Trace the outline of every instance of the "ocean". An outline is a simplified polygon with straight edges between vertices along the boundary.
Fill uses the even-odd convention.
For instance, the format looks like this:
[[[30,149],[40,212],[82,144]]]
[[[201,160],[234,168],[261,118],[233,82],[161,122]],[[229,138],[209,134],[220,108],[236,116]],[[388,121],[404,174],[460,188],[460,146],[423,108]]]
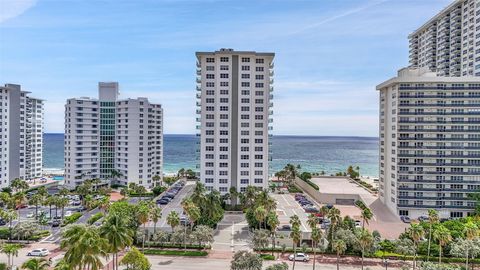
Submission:
[[[346,170],[349,165],[359,166],[361,175],[365,176],[378,177],[378,161],[379,151],[378,138],[372,137],[302,136],[273,136],[272,141],[272,152],[271,173],[281,170],[287,163],[298,164],[302,167],[302,171],[317,172],[325,171],[328,174]],[[182,135],[164,134],[164,173],[175,173],[181,168],[190,168],[195,169],[196,163],[196,135]],[[63,145],[64,139],[63,134],[47,134],[44,134],[44,168],[53,169],[63,169],[64,163]]]

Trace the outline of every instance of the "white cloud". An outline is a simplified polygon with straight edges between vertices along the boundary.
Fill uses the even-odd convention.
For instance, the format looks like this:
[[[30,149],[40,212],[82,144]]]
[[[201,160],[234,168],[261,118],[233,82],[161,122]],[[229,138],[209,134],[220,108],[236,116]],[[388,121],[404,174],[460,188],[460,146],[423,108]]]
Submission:
[[[14,18],[22,14],[26,11],[34,6],[37,2],[37,0],[0,0],[0,23],[2,23],[8,20],[9,19]]]

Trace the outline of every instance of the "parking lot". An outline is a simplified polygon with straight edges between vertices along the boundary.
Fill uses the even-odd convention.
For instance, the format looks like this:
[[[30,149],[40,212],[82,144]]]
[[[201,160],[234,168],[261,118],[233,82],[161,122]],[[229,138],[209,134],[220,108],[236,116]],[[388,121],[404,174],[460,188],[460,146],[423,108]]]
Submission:
[[[289,229],[280,229],[285,225],[290,225],[289,221],[291,216],[296,215],[298,216],[301,222],[301,226],[300,229],[303,233],[304,239],[306,239],[310,237],[311,230],[308,226],[307,222],[309,214],[305,212],[298,202],[297,202],[292,194],[272,194],[272,196],[277,202],[277,214],[279,218],[280,223],[279,228],[279,233],[287,234],[291,233]]]
[[[191,181],[187,181],[185,185],[178,193],[168,204],[164,205],[159,205],[162,209],[162,215],[161,219],[157,223],[155,228],[167,231],[171,231],[171,227],[167,223],[167,217],[170,212],[175,211],[181,216],[182,216],[183,209],[181,205],[182,200],[186,197],[190,195],[193,191],[196,182]],[[154,226],[154,222],[149,221],[146,226],[151,230],[152,230]]]

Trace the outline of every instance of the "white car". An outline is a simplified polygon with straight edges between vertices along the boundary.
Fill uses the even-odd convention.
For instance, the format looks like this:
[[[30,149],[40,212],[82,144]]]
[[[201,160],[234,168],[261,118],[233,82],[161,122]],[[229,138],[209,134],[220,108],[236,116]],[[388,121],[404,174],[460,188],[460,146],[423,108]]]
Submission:
[[[30,213],[28,213],[26,217],[28,218],[32,218],[36,215],[32,212]]]
[[[38,256],[43,257],[49,255],[49,251],[47,249],[43,248],[44,249],[36,249],[32,250],[29,252],[28,252],[27,256]]]
[[[68,217],[72,215],[72,211],[66,211],[64,215],[64,217]]]
[[[309,255],[302,253],[296,253],[296,256],[293,255],[295,254],[293,254],[289,256],[289,260],[291,261],[295,260],[296,261],[302,261],[306,262],[310,260]]]
[[[361,226],[361,221],[357,220],[355,222],[355,226],[356,228],[360,228],[362,225]]]

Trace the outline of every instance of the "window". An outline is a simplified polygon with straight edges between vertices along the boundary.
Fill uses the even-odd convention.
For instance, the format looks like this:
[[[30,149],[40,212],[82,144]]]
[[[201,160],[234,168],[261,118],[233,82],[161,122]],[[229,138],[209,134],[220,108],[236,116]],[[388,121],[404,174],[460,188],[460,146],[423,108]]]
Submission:
[[[242,63],[246,63],[250,62],[250,58],[244,57],[241,58]]]
[[[244,87],[250,87],[250,83],[248,82],[241,82],[241,86]]]
[[[209,79],[214,79],[215,77],[215,75],[213,74],[206,74],[206,78]]]
[[[220,76],[220,78],[229,78],[229,74],[227,73],[221,73]]]
[[[264,71],[264,67],[256,67],[256,71],[259,72],[263,72]]]
[[[229,58],[227,57],[221,57],[220,60],[220,62],[229,62]]]
[[[209,63],[214,63],[215,61],[215,59],[213,58],[206,58],[206,62]]]
[[[264,59],[256,59],[256,63],[259,64],[263,64],[264,63]]]
[[[227,65],[221,65],[220,68],[220,70],[229,70],[229,66]]]
[[[250,70],[250,66],[242,66],[241,70],[244,71],[249,71]]]
[[[241,78],[244,79],[250,79],[250,74],[241,74]]]

